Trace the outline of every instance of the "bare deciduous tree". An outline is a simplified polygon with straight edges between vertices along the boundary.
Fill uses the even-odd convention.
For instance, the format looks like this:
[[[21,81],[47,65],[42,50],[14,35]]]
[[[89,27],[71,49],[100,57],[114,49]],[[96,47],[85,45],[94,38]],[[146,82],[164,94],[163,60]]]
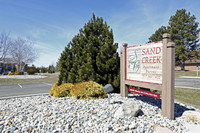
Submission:
[[[5,66],[6,58],[9,56],[10,52],[9,52],[12,42],[12,41],[9,36],[9,33],[3,32],[1,32],[0,37],[0,63],[2,63],[2,66],[0,66],[0,73],[5,71]]]
[[[17,66],[18,64],[17,70],[22,71],[24,70],[25,65],[34,62],[36,58],[36,54],[32,46],[33,46],[34,42],[33,41],[29,39],[26,39],[19,37],[17,39],[13,41],[11,49],[11,57],[12,57],[14,61],[18,63]]]
[[[9,33],[3,32],[2,32],[0,36],[0,61],[5,62],[6,57],[9,56],[9,52],[12,42],[9,36]]]

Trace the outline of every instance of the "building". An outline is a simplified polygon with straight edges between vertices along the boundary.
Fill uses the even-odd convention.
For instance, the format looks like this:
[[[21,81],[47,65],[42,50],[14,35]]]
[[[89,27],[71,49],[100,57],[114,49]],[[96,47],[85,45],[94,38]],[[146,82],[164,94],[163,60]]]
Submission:
[[[6,75],[10,72],[13,72],[18,70],[18,66],[19,66],[17,62],[13,61],[12,58],[6,58],[5,61],[0,61],[0,74],[2,74]],[[28,66],[24,64],[26,63],[23,62],[22,64],[26,66],[23,68],[26,68]]]
[[[200,59],[196,59],[198,60],[189,60],[185,61],[185,65],[184,66],[185,70],[193,70],[193,71],[198,69],[199,68],[200,70]],[[177,70],[181,70],[181,67],[183,66],[176,66],[175,69]]]

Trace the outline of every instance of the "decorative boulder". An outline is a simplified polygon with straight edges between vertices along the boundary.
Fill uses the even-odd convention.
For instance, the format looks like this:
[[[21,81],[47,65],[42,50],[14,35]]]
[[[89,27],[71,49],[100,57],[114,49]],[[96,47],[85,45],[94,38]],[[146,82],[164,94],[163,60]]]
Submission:
[[[112,92],[114,90],[112,85],[111,84],[107,84],[104,86],[104,90],[108,93]]]
[[[185,111],[181,117],[185,118],[187,121],[192,121],[200,123],[200,112],[194,111]]]
[[[140,108],[137,104],[136,102],[132,101],[128,101],[124,103],[116,110],[116,111],[114,115],[115,118],[120,118],[132,116],[135,117],[137,116],[140,110]]]
[[[175,133],[169,129],[165,127],[155,126],[154,129],[153,133]]]
[[[186,132],[191,133],[199,133],[200,129],[200,125],[199,124],[195,124],[185,123],[184,126],[189,130]]]

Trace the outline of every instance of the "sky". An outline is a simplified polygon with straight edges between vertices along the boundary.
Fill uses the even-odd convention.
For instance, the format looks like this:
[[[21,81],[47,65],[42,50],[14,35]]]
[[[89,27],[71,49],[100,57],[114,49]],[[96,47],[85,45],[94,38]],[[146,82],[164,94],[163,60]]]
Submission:
[[[130,46],[141,44],[148,42],[148,38],[159,28],[162,26],[167,26],[171,16],[175,14],[178,9],[185,9],[196,17],[196,21],[200,23],[200,0],[130,0],[0,0],[0,33],[4,31],[9,32],[12,38],[23,37],[31,37],[35,42],[33,47],[37,53],[37,59],[29,65],[33,64],[38,67],[44,66],[55,65],[66,45],[71,41],[73,37],[79,33],[79,29],[83,28],[84,24],[88,22],[92,17],[94,12],[96,17],[102,17],[113,30],[114,38],[114,42],[119,44],[119,50],[122,46],[122,42],[126,42]]]

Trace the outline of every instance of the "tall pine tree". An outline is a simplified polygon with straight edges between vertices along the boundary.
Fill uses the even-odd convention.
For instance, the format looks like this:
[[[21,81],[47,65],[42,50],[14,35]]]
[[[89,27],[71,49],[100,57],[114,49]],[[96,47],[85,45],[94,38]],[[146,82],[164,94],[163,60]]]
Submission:
[[[177,10],[175,15],[171,16],[170,20],[169,21],[169,25],[167,28],[163,26],[156,31],[149,39],[149,42],[160,41],[162,40],[162,36],[164,32],[168,33],[171,35],[171,39],[175,44],[176,47],[175,52],[175,57],[176,65],[180,65],[184,66],[185,61],[188,60],[193,59],[197,59],[199,56],[199,52],[197,51],[200,47],[199,46],[198,40],[199,41],[198,37],[200,30],[198,27],[198,25],[199,23],[195,21],[196,19],[196,17],[195,16],[190,14],[190,12],[187,13],[185,9],[180,9],[182,10]]]
[[[60,72],[59,76],[58,85],[59,85],[64,82],[67,82],[69,75],[69,73],[67,73],[71,70],[72,64],[72,54],[70,50],[70,46],[71,42],[70,42],[65,49],[61,54],[61,56],[58,62],[57,67],[59,72]]]
[[[190,12],[187,13],[185,9],[180,9],[182,10],[177,10],[176,14],[172,16],[171,17],[169,21],[169,32],[171,35],[172,40],[175,44],[176,48],[175,51],[175,56],[176,64],[178,65],[182,65],[184,66],[185,61],[189,59],[193,59],[196,55],[196,58],[198,58],[197,54],[198,55],[196,50],[200,48],[199,47],[198,41],[199,41],[198,37],[200,30],[198,27],[198,25],[199,23],[195,21],[196,19],[197,18],[193,15],[191,16]]]
[[[119,87],[119,56],[117,52],[118,44],[114,44],[113,32],[107,24],[102,18],[97,17],[97,19],[93,13],[93,16],[89,22],[85,24],[83,28],[80,29],[78,35],[75,36],[62,53],[58,63],[60,74],[58,83],[60,84],[65,82],[74,83],[80,82],[86,80],[84,81],[92,80],[104,85],[108,83],[112,83],[115,88]]]
[[[149,43],[152,42],[161,41],[163,38],[163,34],[165,33],[169,33],[167,27],[163,26],[162,26],[157,30],[156,30],[154,34],[149,38]]]

